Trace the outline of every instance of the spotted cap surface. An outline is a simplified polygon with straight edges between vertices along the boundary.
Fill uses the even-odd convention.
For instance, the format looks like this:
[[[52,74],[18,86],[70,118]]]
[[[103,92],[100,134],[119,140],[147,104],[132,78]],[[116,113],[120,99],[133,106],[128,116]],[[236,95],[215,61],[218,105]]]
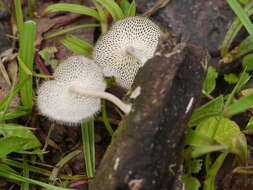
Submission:
[[[143,66],[148,59],[152,58],[157,47],[161,32],[158,26],[149,19],[145,17],[136,16],[130,17],[117,21],[111,28],[97,43],[94,49],[93,55],[95,63],[101,66],[103,70],[104,76],[114,76],[118,84],[124,88],[128,89],[130,88],[139,69],[139,68]]]
[[[84,120],[88,118],[92,117],[100,110],[101,106],[101,100],[98,98],[87,96],[83,96],[72,93],[69,92],[70,87],[76,87],[83,90],[87,90],[104,91],[106,86],[101,69],[94,63],[90,60],[82,56],[73,56],[60,63],[56,69],[54,74],[55,80],[47,81],[40,86],[38,90],[38,96],[37,101],[38,107],[42,115],[46,116],[53,120],[63,123],[73,124],[80,123]]]

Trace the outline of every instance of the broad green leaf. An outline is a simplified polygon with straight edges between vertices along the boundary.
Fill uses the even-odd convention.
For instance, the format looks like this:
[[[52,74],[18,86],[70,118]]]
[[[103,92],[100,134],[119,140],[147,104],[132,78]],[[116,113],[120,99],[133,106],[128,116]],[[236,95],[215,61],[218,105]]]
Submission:
[[[33,149],[38,147],[42,145],[41,144],[39,140],[37,138],[29,128],[25,128],[24,126],[16,124],[0,124],[0,134],[4,135],[6,137],[19,137],[27,140],[26,141],[26,142],[22,148],[22,150],[24,150]]]
[[[244,157],[246,155],[240,155],[239,152],[247,152],[247,145],[246,147],[240,146],[244,148],[242,149],[238,149],[238,144],[246,144],[246,140],[245,136],[240,130],[239,126],[233,121],[229,119],[222,117],[223,118],[213,117],[204,121],[198,125],[195,131],[198,134],[203,135],[207,137],[212,137],[215,132],[214,139],[214,140],[220,144],[225,146],[228,147],[228,150],[233,153],[238,155],[239,157],[242,156]],[[200,141],[196,140],[195,145],[196,146],[203,146]]]
[[[43,12],[43,14],[45,14],[49,12],[62,11],[67,11],[75,13],[87,15],[92,17],[98,20],[100,19],[98,13],[94,10],[88,7],[81,5],[73,4],[61,3],[57,3],[59,4],[54,4],[47,7]]]
[[[224,80],[229,84],[233,84],[237,83],[239,79],[237,75],[233,73],[228,73],[230,74],[225,74],[224,76]]]
[[[248,71],[252,71],[253,69],[253,54],[250,54],[246,56],[243,58],[242,65],[244,69],[246,67],[247,72]]]
[[[243,97],[238,100],[234,103],[230,105],[224,109],[224,116],[229,117],[233,116],[234,115],[242,112],[245,111],[253,106],[253,94],[250,94],[250,95]]]
[[[22,150],[24,143],[25,145],[28,141],[29,140],[17,137],[2,137],[4,138],[0,138],[0,158],[2,158],[8,155],[9,153],[19,151],[17,150]]]
[[[20,42],[20,48],[18,54],[19,58],[24,62],[26,67],[31,71],[33,71],[33,64],[35,49],[35,45],[36,27],[36,23],[32,21],[28,21],[24,23],[24,28],[21,33],[20,35],[20,39],[19,44]],[[26,78],[28,77],[27,73],[23,70],[21,65],[19,65],[19,78],[21,81],[26,80],[28,80],[21,90],[20,89],[21,99],[23,105],[29,108],[32,108],[33,104],[33,90],[32,77]]]
[[[211,137],[207,136],[204,134],[200,133],[197,131],[190,128],[187,132],[185,140],[185,144],[188,145],[194,146],[199,145],[212,145],[213,143],[213,139]]]
[[[72,35],[67,35],[62,41],[61,39],[61,43],[69,49],[74,52],[81,55],[87,56],[91,56],[91,51],[92,53],[93,48],[90,44],[84,41],[79,39],[76,37]]]
[[[116,2],[113,1],[115,0],[96,0],[106,8],[113,18],[114,22],[115,21],[119,20],[125,17],[123,12],[120,7]]]
[[[218,74],[214,67],[210,66],[209,66],[207,71],[207,75],[205,79],[204,84],[203,91],[205,95],[210,95],[211,92],[215,89],[216,83],[216,79],[218,76]]]
[[[205,104],[198,108],[194,111],[188,124],[190,126],[196,126],[201,122],[206,119],[213,116],[217,116],[221,114],[223,109],[223,102],[224,104],[223,96],[220,96],[211,101],[206,104]]]
[[[135,1],[133,0],[130,6],[128,11],[127,16],[135,16],[136,14],[136,9],[137,7]]]
[[[198,179],[192,176],[185,174],[183,174],[181,178],[182,181],[185,185],[187,190],[199,190],[201,186],[201,185]]]
[[[224,152],[220,154],[211,167],[207,172],[207,176],[204,182],[204,190],[216,190],[215,185],[215,180],[216,176],[224,161],[228,153],[229,152]]]

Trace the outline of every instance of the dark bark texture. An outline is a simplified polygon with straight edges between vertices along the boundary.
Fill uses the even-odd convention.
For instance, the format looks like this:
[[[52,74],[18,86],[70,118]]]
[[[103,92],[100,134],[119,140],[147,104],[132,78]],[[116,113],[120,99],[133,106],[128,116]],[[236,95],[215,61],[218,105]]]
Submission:
[[[112,142],[107,151],[101,163],[91,187],[92,190],[162,190],[168,189],[175,190],[181,186],[177,183],[178,177],[182,168],[182,152],[184,144],[184,136],[187,126],[187,122],[196,101],[200,95],[203,81],[209,57],[207,52],[200,48],[192,45],[178,44],[171,52],[171,41],[167,39],[160,43],[159,47],[154,57],[141,69],[136,78],[134,88],[140,87],[142,93],[133,101],[133,111],[123,120],[112,139]]]

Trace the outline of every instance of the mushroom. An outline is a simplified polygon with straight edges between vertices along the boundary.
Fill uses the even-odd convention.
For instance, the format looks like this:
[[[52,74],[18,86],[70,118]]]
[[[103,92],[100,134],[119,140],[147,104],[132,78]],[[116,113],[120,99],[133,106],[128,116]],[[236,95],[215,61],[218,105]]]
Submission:
[[[93,54],[94,59],[96,64],[102,67],[104,75],[109,77],[114,76],[117,83],[122,87],[126,89],[130,89],[136,75],[140,67],[144,65],[148,59],[152,58],[157,47],[161,32],[158,26],[149,19],[144,17],[137,16],[133,16],[117,21],[105,35],[96,43]]]
[[[72,124],[80,123],[84,120],[92,117],[100,111],[101,106],[101,102],[100,98],[103,98],[112,102],[117,105],[120,109],[126,113],[129,113],[131,109],[131,105],[125,104],[119,99],[113,95],[109,93],[105,92],[106,85],[101,68],[91,60],[82,56],[72,56],[67,59],[61,63],[56,69],[54,75],[55,80],[46,81],[39,87],[38,91],[38,95],[37,102],[39,110],[41,114],[48,117],[53,120],[63,123],[67,123]]]

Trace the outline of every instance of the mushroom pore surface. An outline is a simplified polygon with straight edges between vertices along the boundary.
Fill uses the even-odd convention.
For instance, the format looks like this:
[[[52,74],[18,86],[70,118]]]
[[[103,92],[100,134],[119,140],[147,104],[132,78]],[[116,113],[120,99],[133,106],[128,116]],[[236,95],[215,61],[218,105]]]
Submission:
[[[113,24],[111,28],[97,43],[94,49],[93,56],[96,64],[100,65],[102,68],[105,76],[114,76],[118,84],[124,88],[128,89],[130,88],[139,69],[139,68],[143,66],[148,59],[152,58],[157,47],[161,32],[158,26],[149,19],[144,17],[134,16],[135,17],[130,17],[120,20]]]

